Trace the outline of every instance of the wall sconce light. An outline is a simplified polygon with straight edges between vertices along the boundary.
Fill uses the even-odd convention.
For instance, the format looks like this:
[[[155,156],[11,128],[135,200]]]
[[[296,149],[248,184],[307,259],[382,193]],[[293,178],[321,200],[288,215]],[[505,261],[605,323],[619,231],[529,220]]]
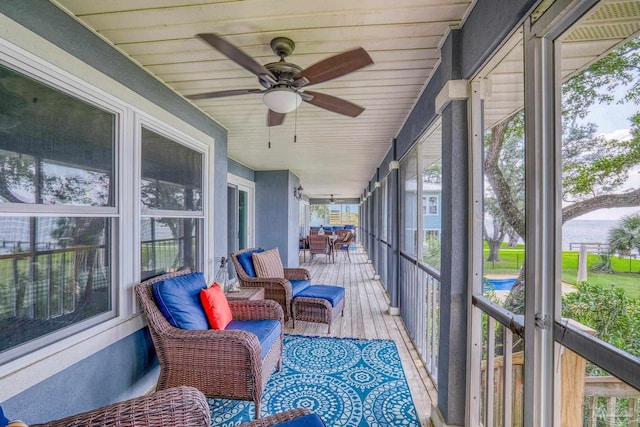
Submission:
[[[294,187],[294,196],[297,201],[301,200],[303,196],[303,188],[300,184],[298,187]]]

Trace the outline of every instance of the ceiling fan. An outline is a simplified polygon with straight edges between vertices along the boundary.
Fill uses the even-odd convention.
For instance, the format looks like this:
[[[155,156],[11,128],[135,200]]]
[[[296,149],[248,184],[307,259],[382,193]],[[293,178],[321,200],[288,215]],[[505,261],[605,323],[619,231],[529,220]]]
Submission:
[[[330,204],[335,204],[336,202],[341,203],[345,201],[341,199],[339,200],[337,200],[335,199],[333,194],[331,194],[329,200]]]
[[[361,47],[332,56],[304,69],[295,64],[284,61],[295,49],[295,43],[287,37],[275,37],[270,44],[272,51],[280,57],[280,61],[261,65],[241,50],[214,33],[200,33],[199,37],[228,58],[257,76],[259,84],[265,89],[242,89],[228,90],[191,95],[186,98],[196,100],[250,94],[263,94],[263,101],[269,109],[267,121],[268,126],[277,126],[283,123],[286,114],[298,108],[302,101],[330,111],[355,118],[363,112],[364,108],[340,98],[317,92],[308,91],[305,87],[343,76],[374,63],[368,53]]]

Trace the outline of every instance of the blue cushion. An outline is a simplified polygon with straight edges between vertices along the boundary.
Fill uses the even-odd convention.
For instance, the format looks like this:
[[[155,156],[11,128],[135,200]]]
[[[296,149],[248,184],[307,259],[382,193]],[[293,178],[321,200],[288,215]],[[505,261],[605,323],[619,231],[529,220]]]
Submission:
[[[311,286],[311,282],[308,280],[290,280],[290,282],[292,286],[292,296],[297,296],[297,294],[310,286]]]
[[[224,330],[240,330],[252,333],[257,336],[259,342],[261,347],[261,358],[264,359],[276,341],[280,339],[281,331],[281,326],[279,320],[232,320]]]
[[[4,414],[2,407],[0,407],[0,427],[6,427],[6,426],[10,421]]]
[[[353,225],[346,225],[345,224],[344,229],[354,230],[355,228],[355,226]]]
[[[247,275],[251,277],[257,277],[254,266],[252,256],[253,252],[254,253],[264,252],[264,249],[260,248],[254,251],[249,251],[238,255],[237,258],[242,267]]]
[[[299,297],[303,297],[316,298],[324,299],[330,302],[333,307],[334,307],[344,298],[345,294],[345,288],[337,286],[317,285],[312,285],[303,290],[295,296]]]
[[[276,424],[274,427],[325,427],[325,425],[321,418],[317,414],[313,413],[315,414],[310,414],[287,421],[283,423]]]
[[[202,307],[199,295],[201,289],[208,287],[201,272],[193,273],[168,279],[154,283],[153,288],[154,295],[159,308],[172,326],[182,329],[189,329],[204,330],[209,329],[209,324],[205,313]]]

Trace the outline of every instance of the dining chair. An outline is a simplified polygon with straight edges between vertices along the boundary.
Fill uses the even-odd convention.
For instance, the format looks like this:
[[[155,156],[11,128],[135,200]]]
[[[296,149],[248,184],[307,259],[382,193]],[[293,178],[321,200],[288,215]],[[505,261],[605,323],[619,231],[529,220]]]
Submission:
[[[339,234],[338,238],[333,242],[334,258],[336,251],[340,251],[346,254],[350,262],[350,254],[349,249],[353,239],[353,234],[347,229],[347,233],[343,233],[343,237],[341,239]]]
[[[304,237],[300,237],[299,240],[299,251],[302,251],[303,255],[303,261],[306,262],[306,251],[309,250],[309,246],[308,237],[306,236]]]
[[[332,256],[333,254],[331,240],[330,236],[326,235],[311,235],[308,237],[309,241],[309,248],[311,260],[312,260],[314,255],[321,254],[326,255],[328,260],[332,260]]]

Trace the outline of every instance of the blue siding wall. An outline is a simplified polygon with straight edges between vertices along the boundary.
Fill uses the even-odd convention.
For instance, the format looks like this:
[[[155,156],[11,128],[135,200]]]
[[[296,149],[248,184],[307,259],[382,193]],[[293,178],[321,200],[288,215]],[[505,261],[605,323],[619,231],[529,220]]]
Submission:
[[[126,399],[131,396],[123,395],[123,390],[128,390],[134,383],[146,383],[155,384],[156,376],[153,369],[158,364],[148,328],[136,332],[66,369],[52,376],[31,388],[2,403],[5,413],[12,419],[20,419],[29,424],[40,423],[57,419]],[[137,394],[144,394],[149,389],[140,389]]]
[[[251,181],[255,181],[255,172],[251,169],[231,159],[228,159],[228,172],[232,174]]]
[[[298,247],[298,238],[299,206],[293,195],[293,188],[299,184],[299,179],[289,171],[255,171],[256,195],[256,246],[267,249],[278,247],[283,263],[287,267],[295,267],[299,266]]]

